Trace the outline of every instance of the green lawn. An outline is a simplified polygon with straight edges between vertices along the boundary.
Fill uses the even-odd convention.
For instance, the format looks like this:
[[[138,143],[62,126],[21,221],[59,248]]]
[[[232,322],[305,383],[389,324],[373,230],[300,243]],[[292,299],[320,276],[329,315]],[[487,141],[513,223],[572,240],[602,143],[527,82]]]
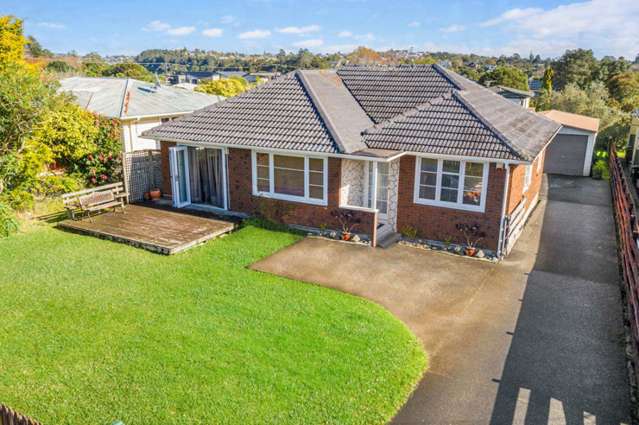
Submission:
[[[47,424],[109,424],[118,418],[126,424],[272,424],[300,423],[371,424],[387,422],[402,405],[426,368],[426,360],[420,344],[402,323],[376,304],[337,291],[248,270],[245,266],[297,240],[297,236],[250,227],[171,258],[103,240],[68,233],[46,226],[40,226],[0,241],[0,401]]]

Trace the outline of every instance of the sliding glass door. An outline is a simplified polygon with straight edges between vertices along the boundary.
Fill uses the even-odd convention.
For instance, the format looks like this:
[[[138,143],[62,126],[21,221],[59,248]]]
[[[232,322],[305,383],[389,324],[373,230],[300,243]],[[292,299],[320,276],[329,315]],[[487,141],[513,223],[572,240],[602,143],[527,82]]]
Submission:
[[[171,177],[171,183],[173,198],[173,205],[179,208],[187,205],[191,202],[190,193],[189,171],[189,167],[187,155],[187,147],[181,146],[176,146],[169,149]]]
[[[197,204],[206,205],[218,208],[226,208],[225,202],[226,186],[224,157],[224,153],[222,149],[212,148],[200,148],[188,147],[188,156],[190,173],[189,177],[190,191],[190,199],[193,204]]]

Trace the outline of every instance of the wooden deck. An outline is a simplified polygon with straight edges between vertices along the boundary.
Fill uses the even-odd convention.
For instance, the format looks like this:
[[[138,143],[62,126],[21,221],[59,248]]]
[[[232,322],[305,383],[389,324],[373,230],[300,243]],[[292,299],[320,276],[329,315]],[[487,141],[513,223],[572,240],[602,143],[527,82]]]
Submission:
[[[106,239],[124,243],[167,255],[178,253],[229,232],[235,227],[234,223],[214,218],[199,216],[180,211],[161,209],[139,205],[127,205],[123,213],[119,211],[105,213],[88,219],[62,221],[57,225],[61,228]]]

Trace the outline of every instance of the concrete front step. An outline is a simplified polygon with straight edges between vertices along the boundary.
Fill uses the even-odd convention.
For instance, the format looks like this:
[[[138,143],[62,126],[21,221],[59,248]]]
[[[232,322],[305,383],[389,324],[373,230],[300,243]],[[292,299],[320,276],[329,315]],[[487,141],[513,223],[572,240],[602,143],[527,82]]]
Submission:
[[[377,246],[381,248],[387,248],[392,245],[398,242],[401,238],[401,237],[400,233],[392,232],[391,233],[387,233],[379,238],[378,238],[377,242]]]

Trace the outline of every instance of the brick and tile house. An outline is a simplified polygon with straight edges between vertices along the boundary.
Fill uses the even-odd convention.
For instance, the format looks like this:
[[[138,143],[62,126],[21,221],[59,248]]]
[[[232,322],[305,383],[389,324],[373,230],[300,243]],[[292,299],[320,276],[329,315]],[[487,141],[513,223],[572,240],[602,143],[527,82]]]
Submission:
[[[257,88],[146,132],[143,136],[160,141],[163,155],[164,194],[171,197],[176,208],[196,204],[251,215],[267,208],[286,224],[314,227],[339,228],[333,211],[347,210],[360,220],[356,231],[371,236],[373,244],[399,232],[416,233],[422,239],[462,241],[457,223],[479,224],[486,236],[479,245],[501,256],[510,250],[538,199],[546,147],[562,126],[507,100],[485,88],[438,65],[413,66],[347,66],[334,71],[305,70],[292,72]]]

